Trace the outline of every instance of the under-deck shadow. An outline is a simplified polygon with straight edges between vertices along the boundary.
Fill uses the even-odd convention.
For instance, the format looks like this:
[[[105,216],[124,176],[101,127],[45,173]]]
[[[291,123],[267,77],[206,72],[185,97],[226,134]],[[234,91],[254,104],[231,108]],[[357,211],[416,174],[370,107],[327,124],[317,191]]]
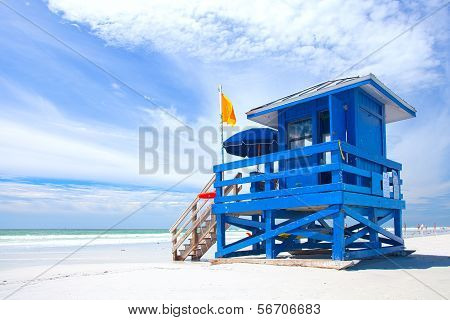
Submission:
[[[419,254],[413,254],[405,257],[391,256],[383,257],[383,256],[376,258],[372,259],[362,260],[356,265],[348,269],[348,271],[371,270],[387,270],[410,269],[428,269],[434,267],[450,267],[450,256],[427,255]]]

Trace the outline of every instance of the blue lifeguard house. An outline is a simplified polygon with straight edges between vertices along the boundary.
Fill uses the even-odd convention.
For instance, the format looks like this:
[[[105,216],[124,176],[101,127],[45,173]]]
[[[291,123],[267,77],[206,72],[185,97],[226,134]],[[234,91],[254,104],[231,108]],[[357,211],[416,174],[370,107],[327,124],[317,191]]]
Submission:
[[[282,252],[299,252],[320,249],[330,253],[332,260],[352,260],[404,251],[404,242],[402,238],[402,211],[405,207],[405,202],[402,198],[400,173],[402,165],[387,158],[386,141],[386,124],[415,117],[416,110],[379,81],[373,74],[365,76],[340,79],[325,82],[251,110],[247,114],[248,119],[276,131],[277,149],[264,148],[264,154],[253,154],[247,158],[214,166],[216,195],[212,209],[216,221],[217,257],[229,257],[264,254],[266,258],[272,259]],[[226,237],[226,229],[229,225],[247,230],[249,235],[232,243]],[[248,192],[231,194],[225,191],[234,186]],[[393,221],[394,232],[386,230],[383,225]]]

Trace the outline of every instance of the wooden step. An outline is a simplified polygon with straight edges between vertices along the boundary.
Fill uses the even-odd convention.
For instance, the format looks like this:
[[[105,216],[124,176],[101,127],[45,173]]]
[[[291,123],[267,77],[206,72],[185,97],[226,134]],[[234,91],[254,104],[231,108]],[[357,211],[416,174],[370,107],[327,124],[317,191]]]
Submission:
[[[191,257],[191,260],[198,260],[213,246],[217,238],[216,229],[216,219],[212,212],[212,208],[213,200],[208,200],[204,201],[196,197],[188,207],[181,215],[170,229],[172,236],[172,247],[173,259],[179,261]],[[213,176],[200,193],[209,192],[214,189],[215,176]],[[236,190],[236,195],[241,189],[241,187],[235,188],[237,186],[228,186],[223,189],[223,194],[226,195]],[[239,179],[243,175],[239,173],[234,177]],[[197,243],[193,243],[195,238]],[[228,225],[224,226],[227,230]]]
[[[206,252],[209,248],[206,244],[203,244],[199,245],[196,249],[196,251],[202,253],[202,254],[206,253]]]
[[[214,235],[207,235],[206,237],[201,240],[195,248],[191,248],[190,244],[185,244],[185,249],[180,251],[180,255],[181,259],[183,259],[187,257],[191,257],[194,261],[194,259],[199,260],[211,247],[215,242]],[[189,254],[185,254],[189,251],[190,251]]]
[[[208,251],[210,247],[207,247],[205,244],[204,247],[198,247],[197,249],[193,250],[193,252],[189,255],[201,257],[202,256]]]

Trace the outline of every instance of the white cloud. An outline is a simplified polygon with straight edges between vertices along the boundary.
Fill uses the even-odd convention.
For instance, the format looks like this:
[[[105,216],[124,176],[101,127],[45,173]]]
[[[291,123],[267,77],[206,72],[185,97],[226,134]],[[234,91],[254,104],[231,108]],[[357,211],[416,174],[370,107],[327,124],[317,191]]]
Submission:
[[[143,47],[169,55],[189,77],[183,80],[195,83],[195,88],[205,96],[202,114],[197,112],[198,119],[192,125],[195,139],[203,125],[217,126],[216,83],[223,83],[237,109],[238,125],[246,124],[243,112],[252,107],[301,89],[308,85],[331,78],[407,28],[425,14],[435,9],[441,2],[435,1],[405,3],[386,1],[278,1],[180,1],[100,0],[96,1],[48,0],[48,7],[71,23],[90,28],[93,33],[111,45],[129,48]],[[16,97],[15,101],[1,100],[0,175],[75,179],[166,187],[187,176],[173,171],[175,160],[185,165],[187,156],[182,149],[178,158],[173,155],[173,134],[171,138],[169,154],[159,159],[167,165],[161,165],[156,173],[142,176],[138,174],[138,126],[126,129],[86,119],[75,119],[63,113],[61,108],[38,94],[13,86],[0,78],[0,83]],[[442,173],[449,153],[448,138],[449,113],[442,113],[438,120],[422,121],[404,131],[393,131],[401,137],[390,149],[389,157],[404,163],[405,194],[410,203],[423,204],[449,192],[448,175]],[[436,31],[446,20],[447,11],[443,10],[433,18],[415,28],[372,57],[351,73],[374,73],[393,89],[403,91],[431,84],[441,76],[437,68],[443,61],[435,51],[436,43],[446,39],[445,33]],[[37,186],[3,183],[0,194],[15,202],[2,208],[34,212],[39,208],[44,212],[54,206],[68,211],[123,212],[128,211],[143,200],[153,196],[153,191],[133,191],[102,187],[76,186],[60,187],[52,185]],[[161,138],[164,127],[175,128],[180,124],[162,111],[142,107],[136,116],[136,123],[156,126]],[[212,158],[195,143],[182,141],[181,147],[191,146],[197,156],[203,155],[207,166],[211,168]],[[187,180],[187,184],[199,187],[210,177],[205,174],[197,174]],[[125,89],[113,81],[108,89],[116,96],[122,96]],[[44,36],[38,48],[49,46],[60,49],[59,45]],[[186,122],[174,107],[168,110]],[[209,139],[206,143],[215,151],[219,148]],[[96,54],[95,50],[83,50],[90,57]],[[62,61],[51,71],[60,72]],[[176,205],[182,202],[172,193]],[[164,155],[161,143],[157,153]],[[31,56],[43,54],[38,49]]]
[[[4,98],[0,103],[0,125],[2,132],[0,136],[0,174],[15,177],[41,177],[70,179],[130,184],[147,185],[162,188],[170,186],[184,179],[183,186],[198,188],[209,179],[210,174],[197,172],[199,158],[203,156],[206,168],[212,168],[212,158],[195,142],[186,143],[187,138],[182,138],[177,154],[174,151],[174,131],[180,124],[161,110],[149,110],[142,107],[136,116],[141,124],[153,126],[157,131],[158,146],[157,150],[159,163],[155,170],[150,174],[139,174],[139,124],[133,128],[127,129],[85,119],[76,120],[62,113],[59,107],[43,97],[0,79],[0,83],[5,85],[13,99]],[[170,128],[168,153],[164,147],[164,128]],[[154,164],[152,159],[149,155],[146,169],[151,169]],[[188,163],[193,170],[176,170],[177,166],[182,169],[188,168]],[[194,139],[198,140],[197,129],[194,133]],[[201,124],[193,123],[193,128],[198,128]],[[186,152],[191,149],[192,156]],[[172,108],[171,113],[176,113]]]
[[[72,0],[48,0],[49,9],[62,15],[65,19],[89,26],[93,33],[112,45],[127,47],[142,46],[172,55],[187,55],[208,62],[233,62],[259,59],[268,60],[283,68],[301,68],[302,72],[332,77],[382,45],[416,22],[420,17],[436,8],[440,2],[429,1],[404,4],[390,1],[257,1],[177,1],[173,2],[132,0],[127,1],[111,0],[81,2]],[[436,80],[439,75],[432,69],[440,64],[433,50],[438,36],[435,29],[446,19],[434,17],[433,22],[427,21],[398,39],[352,72],[373,73],[402,83],[406,86],[422,85]]]
[[[62,185],[49,183],[39,184],[28,183],[19,181],[0,182],[0,212],[28,214],[46,214],[50,213],[67,214],[94,214],[113,215],[128,214],[150,201],[149,208],[154,211],[156,210],[161,214],[171,215],[182,210],[195,195],[191,193],[166,192],[162,190],[146,190],[142,188],[129,188],[100,185],[78,185],[70,184]]]
[[[415,124],[410,124],[396,129],[392,137],[388,135],[388,141],[392,142],[388,146],[388,157],[403,163],[402,178],[404,182],[403,190],[407,203],[412,204],[432,204],[436,199],[441,202],[445,201],[450,205],[449,197],[450,189],[448,158],[450,151],[450,125],[450,110],[445,109],[437,114],[431,115],[423,119],[414,119]]]

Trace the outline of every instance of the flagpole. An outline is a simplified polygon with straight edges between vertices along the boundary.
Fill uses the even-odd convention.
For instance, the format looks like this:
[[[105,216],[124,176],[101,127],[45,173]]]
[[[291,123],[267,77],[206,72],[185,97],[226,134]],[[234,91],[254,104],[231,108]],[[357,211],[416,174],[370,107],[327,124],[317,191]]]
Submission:
[[[220,123],[221,139],[221,143],[220,147],[221,151],[221,162],[223,165],[224,161],[224,150],[223,146],[224,140],[223,118],[222,109],[222,85],[219,85],[219,99],[220,117]]]

